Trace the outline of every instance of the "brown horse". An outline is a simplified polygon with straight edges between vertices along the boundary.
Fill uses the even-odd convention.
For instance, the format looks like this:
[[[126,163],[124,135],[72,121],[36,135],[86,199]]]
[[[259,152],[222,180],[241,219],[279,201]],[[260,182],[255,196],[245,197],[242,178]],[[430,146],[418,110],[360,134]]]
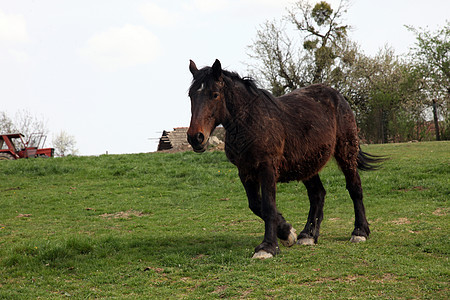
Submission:
[[[352,233],[351,242],[365,241],[370,232],[364,209],[361,183],[357,168],[371,171],[380,160],[360,150],[358,132],[353,112],[343,96],[333,89],[322,85],[314,85],[294,91],[278,98],[273,97],[268,91],[258,88],[251,78],[241,78],[238,74],[222,70],[220,62],[216,60],[212,67],[206,67],[199,70],[192,60],[189,67],[194,79],[189,90],[192,116],[187,138],[196,153],[205,151],[209,137],[217,125],[222,124],[226,130],[225,151],[228,158],[239,169],[239,175],[247,195],[250,209],[265,221],[265,233],[263,242],[255,249],[254,258],[271,258],[279,252],[277,236],[284,245],[317,243],[320,226],[323,216],[324,197],[326,193],[318,174],[330,159],[334,156],[346,179],[346,186],[353,201],[355,214],[355,227]],[[310,203],[310,209],[307,222],[303,230],[297,237],[295,231],[276,208],[276,182],[302,181],[306,187]]]

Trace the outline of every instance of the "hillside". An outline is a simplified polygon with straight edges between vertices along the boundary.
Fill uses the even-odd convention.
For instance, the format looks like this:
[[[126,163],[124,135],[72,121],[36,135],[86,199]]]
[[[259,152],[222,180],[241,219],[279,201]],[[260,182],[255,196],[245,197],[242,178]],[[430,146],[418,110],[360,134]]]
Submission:
[[[157,153],[8,161],[0,163],[0,298],[58,298],[72,296],[76,298],[145,298],[151,295],[155,298],[296,298],[307,299],[328,298],[449,298],[449,256],[450,142],[431,142],[364,146],[364,151],[390,157],[381,170],[361,173],[367,213],[372,232],[368,242],[355,245],[349,243],[353,220],[353,206],[345,188],[344,178],[333,161],[320,174],[327,192],[319,244],[309,247],[281,248],[281,254],[268,261],[250,260],[254,247],[262,240],[264,225],[249,209],[235,167],[228,162],[223,152],[192,153]],[[299,232],[303,227],[310,206],[302,183],[278,184],[278,207]]]

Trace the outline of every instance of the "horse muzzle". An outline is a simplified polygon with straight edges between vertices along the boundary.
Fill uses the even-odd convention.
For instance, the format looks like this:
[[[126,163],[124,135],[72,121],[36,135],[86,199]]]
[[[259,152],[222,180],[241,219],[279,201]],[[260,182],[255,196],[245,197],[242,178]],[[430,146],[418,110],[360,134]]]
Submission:
[[[192,147],[195,152],[200,153],[204,152],[206,149],[208,139],[207,139],[203,133],[199,132],[196,133],[192,135],[191,136],[188,132],[187,136],[187,139],[189,143]]]

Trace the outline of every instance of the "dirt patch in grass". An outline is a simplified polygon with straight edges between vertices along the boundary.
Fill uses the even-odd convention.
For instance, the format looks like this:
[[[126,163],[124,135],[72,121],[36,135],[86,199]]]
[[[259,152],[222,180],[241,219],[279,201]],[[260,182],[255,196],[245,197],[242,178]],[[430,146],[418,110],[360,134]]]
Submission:
[[[429,189],[422,186],[413,186],[415,187],[400,189],[395,190],[398,191],[405,192],[416,191],[422,191],[427,190]]]
[[[28,218],[32,216],[32,214],[20,214],[15,217],[19,218]]]
[[[215,294],[219,294],[222,299],[224,297],[223,293],[230,287],[226,285],[219,285],[221,286],[217,286],[213,293]]]
[[[4,189],[3,192],[15,190],[19,190],[22,188],[18,187],[12,187],[10,188]]]
[[[438,208],[431,214],[438,216],[446,216],[449,210],[449,208]]]
[[[157,273],[164,273],[164,269],[155,267],[147,267],[143,270],[144,272],[152,270],[153,271]]]
[[[397,277],[393,274],[389,273],[384,273],[380,279],[375,279],[371,281],[378,283],[392,282],[397,281]]]
[[[396,224],[394,225],[400,225],[409,224],[412,222],[410,221],[406,218],[398,218],[400,219],[393,220],[392,223]]]
[[[127,219],[131,217],[141,217],[146,215],[148,215],[140,211],[133,210],[129,210],[124,212],[123,211],[109,214],[107,213],[100,215],[100,217],[104,218],[123,219]]]
[[[364,280],[371,282],[380,283],[393,282],[398,280],[394,274],[387,273],[380,276],[382,277],[373,276],[353,275],[349,275],[341,278],[337,278],[323,277],[309,283],[307,284],[319,284],[333,282],[351,283],[354,282]]]

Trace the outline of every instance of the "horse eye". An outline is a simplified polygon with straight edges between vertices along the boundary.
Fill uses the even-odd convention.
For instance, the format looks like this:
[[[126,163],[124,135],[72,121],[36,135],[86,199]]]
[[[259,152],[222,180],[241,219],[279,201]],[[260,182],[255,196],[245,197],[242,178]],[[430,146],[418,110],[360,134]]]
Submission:
[[[214,100],[215,99],[216,99],[221,95],[217,92],[214,92],[212,95]]]

